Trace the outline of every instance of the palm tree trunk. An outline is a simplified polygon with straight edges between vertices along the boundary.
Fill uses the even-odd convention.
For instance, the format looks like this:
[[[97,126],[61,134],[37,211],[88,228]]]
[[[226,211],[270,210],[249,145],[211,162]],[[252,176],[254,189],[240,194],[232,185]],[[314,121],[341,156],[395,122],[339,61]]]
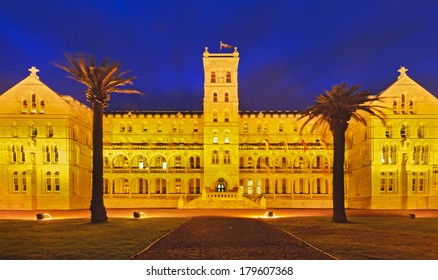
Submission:
[[[348,125],[340,125],[336,125],[332,130],[334,141],[334,150],[333,173],[333,214],[332,221],[340,223],[348,223],[345,210],[344,195],[344,172],[345,150],[345,132]]]
[[[90,208],[91,212],[91,223],[105,223],[108,219],[106,214],[106,210],[103,201],[103,123],[103,105],[97,102],[93,102],[92,106],[93,112],[93,151],[92,184],[92,196]]]

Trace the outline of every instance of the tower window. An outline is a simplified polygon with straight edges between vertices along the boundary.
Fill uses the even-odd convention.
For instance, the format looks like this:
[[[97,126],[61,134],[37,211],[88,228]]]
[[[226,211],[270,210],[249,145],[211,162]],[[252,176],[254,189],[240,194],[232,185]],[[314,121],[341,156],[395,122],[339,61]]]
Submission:
[[[229,102],[229,95],[226,91],[224,98],[224,102]]]
[[[213,72],[211,72],[211,83],[216,83],[216,74],[213,70]]]
[[[213,102],[217,102],[218,97],[217,93],[214,93],[213,96]]]
[[[227,83],[231,83],[231,72],[229,71],[227,71],[226,76],[226,81]]]

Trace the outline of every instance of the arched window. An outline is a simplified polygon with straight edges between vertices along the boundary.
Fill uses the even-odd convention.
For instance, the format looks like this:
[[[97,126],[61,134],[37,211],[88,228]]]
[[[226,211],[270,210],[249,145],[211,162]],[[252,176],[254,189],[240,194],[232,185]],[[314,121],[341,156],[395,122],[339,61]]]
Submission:
[[[51,162],[51,156],[50,147],[49,145],[45,145],[45,162],[47,163]]]
[[[388,146],[384,145],[382,146],[381,161],[383,164],[387,164],[388,162],[389,151],[388,150]]]
[[[23,171],[22,174],[22,179],[21,177],[22,185],[22,191],[25,192],[27,191],[27,184],[26,171]]]
[[[229,95],[227,91],[224,96],[224,102],[229,102]]]
[[[16,170],[13,174],[12,178],[13,184],[13,186],[14,192],[18,192],[19,190],[19,180],[18,173]]]
[[[226,131],[224,137],[224,144],[229,144],[230,142],[230,135],[228,131]]]
[[[212,154],[212,164],[219,164],[219,155],[217,150],[214,150]]]
[[[31,99],[32,103],[31,104],[31,113],[36,113],[36,95],[34,94],[32,94]]]
[[[55,171],[54,176],[54,182],[55,188],[55,192],[59,192],[60,190],[60,176],[59,171]]]
[[[281,121],[279,124],[279,132],[283,132],[283,124]]]
[[[268,194],[270,193],[270,183],[269,179],[265,179],[265,193]]]
[[[243,126],[243,132],[246,132],[244,133],[248,132],[248,123],[244,123]]]
[[[217,122],[218,120],[218,113],[219,112],[215,111],[213,113],[213,122]]]
[[[211,83],[216,83],[216,74],[213,70],[213,72],[211,72]]]
[[[418,138],[424,138],[425,136],[425,128],[424,124],[419,124],[417,127],[417,134]]]
[[[224,113],[224,122],[229,122],[229,113],[230,112],[226,111]]]
[[[58,163],[59,161],[59,157],[58,146],[56,145],[54,145],[53,150],[53,158],[55,163]]]
[[[52,125],[50,124],[48,124],[46,130],[47,128],[47,137],[49,138],[53,137],[54,133],[54,130]]]
[[[385,129],[385,134],[386,138],[392,138],[392,124],[387,124],[386,128]]]
[[[46,191],[51,192],[52,190],[52,180],[51,173],[52,172],[48,171],[46,173]]]
[[[214,93],[213,94],[213,102],[217,102],[218,98],[218,96],[216,92]]]
[[[43,113],[41,114],[45,113],[45,104],[44,100],[41,100],[40,103],[40,113]]]
[[[31,124],[29,130],[30,128],[30,135],[33,139],[34,138],[36,137],[38,133],[36,132],[38,132],[36,126],[35,128],[35,124]]]
[[[396,100],[395,101],[394,99],[392,108],[394,113],[397,114],[398,112],[398,104]]]
[[[421,148],[421,156],[420,161],[422,164],[426,164],[428,163],[429,147],[427,145],[423,145]]]
[[[411,114],[415,113],[414,102],[415,101],[411,100],[409,102],[409,111]]]
[[[23,100],[22,103],[22,113],[27,113],[28,107],[27,100]]]
[[[24,145],[21,144],[20,147],[20,152],[21,156],[20,159],[23,164],[25,161],[25,156]]]
[[[11,145],[10,147],[11,153],[11,160],[14,164],[15,163],[17,162],[17,153],[15,145]]]
[[[224,164],[230,164],[231,162],[230,153],[227,149],[224,153]]]
[[[213,144],[218,144],[218,136],[216,131],[213,132],[213,136],[212,140]]]
[[[18,137],[18,130],[17,123],[12,123],[11,128],[11,136],[14,137]]]
[[[400,134],[401,138],[405,139],[409,136],[408,133],[408,126],[404,124],[402,124],[400,128]]]
[[[226,73],[226,81],[227,83],[231,83],[231,73],[232,72],[228,71]]]
[[[389,148],[389,155],[388,160],[390,164],[394,164],[396,163],[396,159],[397,149],[396,145],[391,145]]]
[[[415,164],[419,164],[421,159],[421,157],[422,147],[419,145],[415,145],[413,148],[413,163]]]

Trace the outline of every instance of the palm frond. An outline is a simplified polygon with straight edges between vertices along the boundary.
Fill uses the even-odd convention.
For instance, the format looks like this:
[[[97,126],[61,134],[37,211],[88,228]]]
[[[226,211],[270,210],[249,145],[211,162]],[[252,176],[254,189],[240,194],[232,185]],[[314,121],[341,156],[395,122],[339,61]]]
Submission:
[[[110,99],[110,93],[137,94],[141,94],[138,90],[121,88],[122,87],[128,85],[133,85],[132,80],[137,77],[124,77],[129,71],[119,72],[120,64],[115,62],[110,62],[108,58],[105,58],[99,66],[95,64],[94,56],[90,55],[87,57],[79,52],[76,56],[69,54],[64,54],[68,64],[65,65],[54,63],[54,65],[68,73],[70,78],[83,84],[87,87],[85,93],[88,101],[92,102],[97,102],[107,107],[107,104]]]
[[[382,101],[380,95],[374,95],[370,92],[364,90],[358,91],[360,87],[357,85],[347,88],[345,81],[339,85],[335,85],[329,90],[325,90],[323,94],[317,95],[315,104],[308,108],[299,119],[307,117],[301,130],[312,120],[317,119],[317,120],[312,126],[311,130],[321,126],[328,125],[333,128],[342,124],[347,124],[352,119],[366,125],[366,118],[359,113],[362,112],[377,117],[383,121],[385,117],[384,111],[385,107],[374,103]]]

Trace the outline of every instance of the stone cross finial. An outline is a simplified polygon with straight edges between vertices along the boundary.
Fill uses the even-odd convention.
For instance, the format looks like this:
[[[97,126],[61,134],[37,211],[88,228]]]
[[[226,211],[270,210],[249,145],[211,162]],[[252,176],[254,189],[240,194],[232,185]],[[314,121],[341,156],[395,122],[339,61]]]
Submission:
[[[39,70],[34,66],[33,66],[29,69],[28,69],[30,72],[30,76],[32,76],[38,78],[40,78],[37,76],[37,72],[41,71]]]
[[[403,66],[402,65],[398,71],[400,74],[398,78],[399,78],[403,77],[407,75],[406,72],[409,70]]]

